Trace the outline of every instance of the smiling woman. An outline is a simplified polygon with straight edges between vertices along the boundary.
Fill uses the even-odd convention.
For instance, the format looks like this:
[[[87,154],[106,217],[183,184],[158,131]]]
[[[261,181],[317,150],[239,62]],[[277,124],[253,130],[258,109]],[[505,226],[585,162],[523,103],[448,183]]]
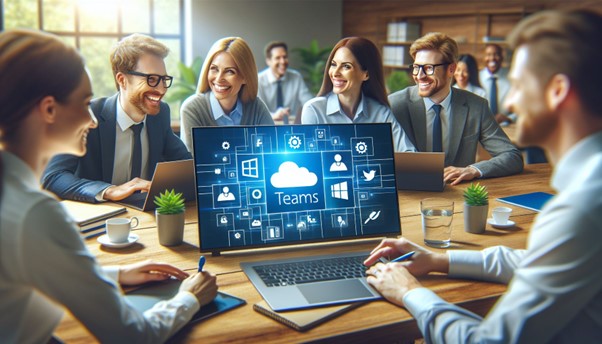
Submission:
[[[181,139],[192,153],[193,147],[191,128],[201,126],[256,125],[265,125],[274,124],[271,114],[263,101],[257,97],[258,89],[258,76],[256,64],[251,50],[247,43],[240,37],[227,37],[216,41],[209,51],[203,65],[196,94],[191,96],[181,106]]]

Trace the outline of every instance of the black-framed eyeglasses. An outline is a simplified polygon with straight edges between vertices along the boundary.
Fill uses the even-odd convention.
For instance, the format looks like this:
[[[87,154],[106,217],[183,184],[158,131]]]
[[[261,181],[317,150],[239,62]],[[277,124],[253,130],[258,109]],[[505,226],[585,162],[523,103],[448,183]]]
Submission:
[[[166,75],[164,76],[156,74],[148,74],[129,70],[131,71],[127,71],[127,74],[138,76],[146,77],[147,81],[147,84],[151,87],[156,87],[162,80],[163,82],[164,87],[169,88],[171,85],[174,77]]]
[[[439,64],[423,64],[425,65],[413,64],[411,66],[412,73],[415,77],[419,74],[420,70],[421,68],[425,74],[430,76],[434,74],[435,70],[436,67],[440,66],[449,65],[449,63],[441,63]]]

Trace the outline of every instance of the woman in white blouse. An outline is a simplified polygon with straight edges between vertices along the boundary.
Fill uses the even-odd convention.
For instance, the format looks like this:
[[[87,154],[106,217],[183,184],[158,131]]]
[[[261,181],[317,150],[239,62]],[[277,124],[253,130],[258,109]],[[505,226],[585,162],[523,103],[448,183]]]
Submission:
[[[480,85],[477,62],[473,56],[469,54],[464,54],[459,56],[456,68],[454,74],[454,81],[455,79],[454,87],[471,92],[481,97],[486,98],[486,92]]]
[[[0,83],[6,85],[0,95],[0,296],[0,343],[48,343],[66,308],[101,342],[163,342],[188,322],[201,306],[210,302],[217,294],[216,277],[207,272],[189,274],[169,264],[146,262],[118,267],[100,267],[81,239],[76,225],[53,196],[40,188],[39,181],[48,161],[55,155],[64,153],[82,156],[86,151],[86,140],[88,132],[96,127],[97,122],[89,107],[92,94],[90,80],[81,57],[75,49],[66,45],[55,36],[37,31],[15,30],[0,33]],[[172,277],[183,280],[179,292],[173,299],[159,303],[143,314],[133,309],[123,296],[120,285],[137,285],[152,281],[164,280]]]

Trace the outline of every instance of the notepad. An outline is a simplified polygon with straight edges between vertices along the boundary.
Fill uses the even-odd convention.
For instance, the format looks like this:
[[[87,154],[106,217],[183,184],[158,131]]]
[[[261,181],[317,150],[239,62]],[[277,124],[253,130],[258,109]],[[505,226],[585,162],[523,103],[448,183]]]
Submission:
[[[107,204],[94,204],[65,200],[60,202],[67,212],[76,223],[80,227],[112,217],[118,215],[127,211],[126,207]]]
[[[157,302],[170,299],[178,293],[181,281],[173,279],[165,281],[152,283],[137,289],[125,295],[126,298],[132,306],[141,312],[143,312],[153,307]],[[246,304],[245,300],[223,292],[218,292],[216,298],[210,303],[202,307],[193,317],[189,322],[196,322],[216,315]]]
[[[543,207],[554,195],[549,193],[543,192],[532,192],[534,193],[529,193],[499,198],[497,199],[498,201],[525,208],[528,209],[539,212]]]
[[[317,308],[306,309],[286,312],[274,312],[265,301],[262,301],[253,305],[254,310],[286,325],[300,332],[306,331],[332,319],[342,314],[358,307],[364,304],[359,302],[350,304]]]

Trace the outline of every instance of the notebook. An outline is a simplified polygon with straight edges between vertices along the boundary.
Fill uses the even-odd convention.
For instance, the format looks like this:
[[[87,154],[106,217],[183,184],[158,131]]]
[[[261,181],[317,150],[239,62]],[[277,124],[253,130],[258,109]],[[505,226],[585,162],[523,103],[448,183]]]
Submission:
[[[151,283],[126,294],[125,297],[130,304],[136,309],[143,312],[153,307],[157,302],[170,299],[178,293],[181,281],[171,279],[166,281]],[[223,292],[218,292],[216,298],[210,303],[200,308],[190,321],[190,323],[196,322],[227,311],[246,304],[245,300]]]
[[[435,152],[395,152],[395,167],[397,184],[397,188],[401,190],[434,191],[443,191],[445,186],[443,177],[445,153]]]
[[[101,221],[120,214],[124,213],[128,210],[124,207],[107,204],[92,204],[68,200],[64,200],[60,202],[66,211],[81,229],[85,229],[89,225],[95,224]]]
[[[254,310],[284,324],[300,332],[306,331],[332,319],[344,313],[363,305],[365,303],[356,303],[334,306],[300,310],[287,312],[274,312],[265,301],[261,301],[253,305]]]
[[[197,191],[200,251],[218,253],[223,251],[339,240],[399,236],[401,232],[396,185],[391,127],[388,123],[344,124],[218,127],[192,128]],[[271,261],[241,263],[241,267],[272,309],[278,311],[375,299],[380,297],[366,282],[362,274],[366,270],[361,263],[367,256],[367,252],[343,254],[328,258],[350,258],[352,266],[358,273],[347,281],[297,281],[299,285],[267,285],[255,270],[257,266],[272,265]],[[313,261],[315,257],[301,257],[302,261]],[[307,299],[310,294],[316,294],[315,298]]]
[[[532,192],[534,193],[529,193],[499,198],[497,199],[498,201],[525,208],[531,210],[539,212],[543,207],[554,195],[549,193],[541,192]]]
[[[148,192],[142,192],[136,193],[118,202],[119,203],[144,211],[154,210],[156,206],[154,202],[155,197],[167,190],[173,189],[178,193],[182,193],[186,201],[194,200],[196,196],[195,187],[193,162],[192,158],[187,160],[183,160],[163,162],[157,163],[156,168],[151,181],[151,185]]]

